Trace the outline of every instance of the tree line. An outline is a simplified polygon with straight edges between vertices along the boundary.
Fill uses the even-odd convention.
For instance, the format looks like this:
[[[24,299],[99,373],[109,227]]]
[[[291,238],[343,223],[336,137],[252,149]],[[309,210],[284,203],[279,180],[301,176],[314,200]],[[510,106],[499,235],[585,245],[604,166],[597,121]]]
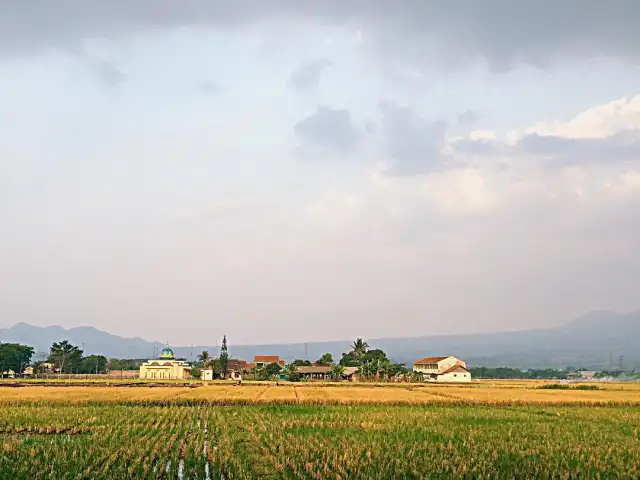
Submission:
[[[391,362],[384,351],[380,349],[369,349],[369,345],[361,338],[357,338],[351,346],[350,351],[343,353],[341,359],[336,363],[331,353],[325,353],[313,363],[308,360],[295,359],[284,367],[276,363],[256,366],[253,371],[253,378],[257,380],[270,380],[283,376],[288,380],[296,382],[302,380],[303,376],[296,369],[301,366],[325,366],[330,367],[328,377],[335,379],[340,379],[344,372],[345,367],[356,367],[359,376],[366,379],[383,379],[413,376],[412,372],[404,365]],[[204,351],[199,355],[191,374],[197,379],[200,375],[200,368],[211,368],[217,378],[226,377],[228,361],[228,350],[226,336],[224,336],[219,358],[211,357],[209,351]]]
[[[81,374],[98,373],[106,373],[108,361],[103,355],[83,355],[83,350],[67,341],[67,340],[52,343],[46,362],[53,365],[56,373],[77,373]],[[34,349],[30,346],[14,343],[0,343],[0,372],[6,372],[10,371],[21,373],[30,366],[34,369],[34,373],[45,373],[45,368],[41,362],[33,362]]]

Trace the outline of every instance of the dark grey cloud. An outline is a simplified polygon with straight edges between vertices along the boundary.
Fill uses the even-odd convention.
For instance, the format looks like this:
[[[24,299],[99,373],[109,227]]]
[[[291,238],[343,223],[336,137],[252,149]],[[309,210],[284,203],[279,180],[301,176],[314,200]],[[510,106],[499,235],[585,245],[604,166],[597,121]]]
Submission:
[[[474,111],[469,108],[462,113],[458,115],[457,120],[457,124],[460,126],[471,126],[477,123],[479,119],[479,115]]]
[[[635,0],[540,0],[536,1],[490,0],[452,0],[445,2],[418,0],[399,0],[395,2],[384,0],[326,0],[322,2],[300,2],[296,0],[237,0],[233,2],[204,2],[200,0],[139,0],[135,1],[117,0],[60,0],[53,2],[46,0],[4,0],[0,7],[0,55],[23,54],[51,48],[77,48],[84,39],[127,36],[148,30],[188,26],[230,28],[272,18],[290,18],[296,21],[330,22],[336,24],[360,26],[377,49],[417,62],[431,62],[428,52],[439,52],[441,61],[453,65],[484,58],[496,70],[507,69],[521,62],[537,65],[545,65],[570,58],[586,59],[599,55],[637,60],[640,55],[640,3]]]
[[[101,81],[106,85],[110,87],[116,87],[123,83],[127,78],[126,74],[116,67],[113,63],[106,61],[101,61],[96,64],[96,71]]]
[[[380,107],[383,117],[382,130],[386,143],[388,156],[394,163],[388,173],[395,175],[415,175],[443,169],[448,158],[441,153],[445,143],[446,122],[442,121],[429,122],[415,114],[409,107],[395,105],[387,102],[381,102]]]
[[[556,165],[561,166],[599,163],[612,163],[636,160],[640,160],[640,135],[634,131],[626,131],[602,138],[573,138],[551,135],[528,134],[513,145],[507,144],[500,141],[480,139],[476,140],[470,139],[459,140],[453,144],[454,150],[459,153],[486,156],[530,155],[540,157],[548,161],[550,165]]]
[[[349,152],[354,150],[360,138],[360,133],[353,123],[348,109],[334,109],[324,106],[319,106],[316,112],[298,122],[294,127],[294,134],[310,146],[323,149],[341,152]]]
[[[210,81],[204,81],[198,86],[198,90],[203,93],[210,94],[214,94],[220,92],[221,88],[217,83]]]
[[[324,59],[317,59],[303,64],[291,74],[288,84],[291,87],[297,90],[302,91],[314,87],[319,83],[321,75],[324,69],[332,65],[331,61]]]

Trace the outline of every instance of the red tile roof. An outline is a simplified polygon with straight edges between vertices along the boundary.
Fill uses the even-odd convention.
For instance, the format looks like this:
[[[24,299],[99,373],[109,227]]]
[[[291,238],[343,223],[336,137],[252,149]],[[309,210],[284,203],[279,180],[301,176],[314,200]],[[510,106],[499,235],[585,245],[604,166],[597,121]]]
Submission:
[[[457,364],[442,372],[441,374],[446,374],[456,372],[468,372],[470,371],[461,365]]]
[[[449,358],[449,356],[441,356],[439,357],[425,357],[413,363],[416,364],[436,364],[441,361],[447,358]]]
[[[254,356],[254,363],[266,363],[264,364],[276,363],[280,364],[282,362],[281,361],[278,355],[258,355]]]

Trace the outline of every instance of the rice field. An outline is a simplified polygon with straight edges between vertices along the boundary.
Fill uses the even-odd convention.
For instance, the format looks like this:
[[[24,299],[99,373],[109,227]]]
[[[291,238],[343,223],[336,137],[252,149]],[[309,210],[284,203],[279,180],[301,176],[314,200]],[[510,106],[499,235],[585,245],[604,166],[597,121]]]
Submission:
[[[125,479],[129,478],[236,479],[284,478],[291,479],[354,478],[363,479],[418,478],[638,478],[640,411],[636,408],[614,407],[498,407],[437,404],[422,406],[355,405],[349,406],[286,405],[220,406],[215,405],[171,406],[144,403],[137,405],[87,403],[83,404],[28,404],[3,408],[0,412],[0,478],[24,479],[57,478]]]
[[[19,402],[50,402],[81,403],[97,401],[106,402],[164,401],[172,403],[212,403],[220,405],[249,404],[295,404],[299,403],[320,404],[377,404],[416,405],[440,403],[491,405],[615,405],[640,406],[640,389],[637,384],[615,384],[593,390],[551,390],[539,388],[541,384],[535,383],[517,386],[512,385],[474,384],[466,386],[410,384],[297,384],[283,384],[275,387],[272,383],[246,384],[240,387],[228,384],[158,386],[148,383],[142,386],[76,386],[72,384],[45,386],[25,386],[10,388],[0,388],[0,404]]]
[[[39,386],[0,389],[0,478],[18,479],[63,478],[110,479],[155,478],[204,479],[270,479],[515,478],[639,478],[640,470],[640,390],[623,388],[584,391],[539,389],[534,385],[507,388],[494,385],[466,387],[455,386],[287,385],[258,384],[238,386],[169,387]]]

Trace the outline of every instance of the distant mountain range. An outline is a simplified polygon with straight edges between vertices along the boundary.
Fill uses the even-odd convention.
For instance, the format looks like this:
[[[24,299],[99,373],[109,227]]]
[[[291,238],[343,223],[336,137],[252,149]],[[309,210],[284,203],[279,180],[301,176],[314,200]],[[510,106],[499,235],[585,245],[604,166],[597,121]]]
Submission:
[[[594,311],[560,327],[534,330],[464,335],[445,335],[402,338],[384,338],[367,340],[371,348],[382,348],[394,362],[409,364],[422,356],[451,354],[464,359],[472,366],[507,366],[523,368],[553,367],[616,368],[622,362],[624,368],[640,368],[640,312],[621,314],[610,311]],[[72,344],[83,345],[85,352],[120,358],[148,358],[164,346],[161,342],[150,342],[140,338],[125,338],[107,333],[92,327],[82,327],[67,329],[58,326],[40,327],[20,323],[0,331],[0,342],[17,342],[34,346],[37,352],[47,352],[53,342],[68,339]],[[252,345],[229,345],[230,356],[237,358],[252,359],[255,354],[276,354],[289,361],[298,358],[305,359],[305,343]],[[348,351],[352,340],[326,342],[311,342],[306,345],[307,358],[314,361],[327,351],[331,353],[338,360],[342,353]],[[206,349],[213,355],[218,355],[219,347],[214,346],[174,347],[175,354],[188,359]]]

